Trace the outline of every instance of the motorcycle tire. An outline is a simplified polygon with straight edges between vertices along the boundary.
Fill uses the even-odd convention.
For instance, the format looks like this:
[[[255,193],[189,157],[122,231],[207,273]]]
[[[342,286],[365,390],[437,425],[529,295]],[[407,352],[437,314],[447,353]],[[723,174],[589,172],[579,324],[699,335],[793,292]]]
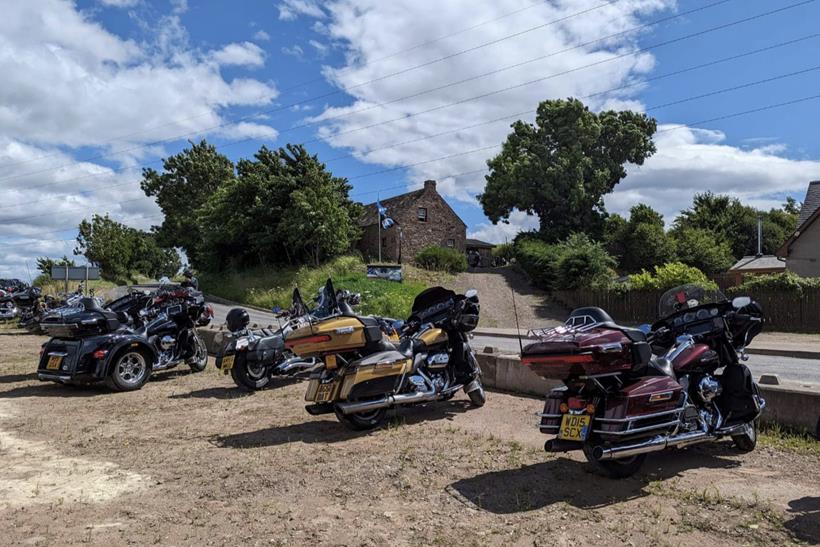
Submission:
[[[242,362],[236,365],[231,369],[230,373],[233,380],[238,387],[244,390],[251,391],[256,391],[267,387],[271,381],[271,378],[266,367],[261,367],[261,370],[257,371],[249,369],[247,361],[243,359]]]
[[[478,387],[480,388],[475,389],[467,394],[471,402],[474,407],[481,407],[485,405],[486,399],[486,395],[483,386]]]
[[[151,374],[150,359],[144,350],[136,349],[128,349],[115,356],[112,364],[111,369],[105,379],[106,386],[115,391],[133,391],[141,389],[148,380]]]
[[[758,420],[754,420],[748,423],[746,429],[740,434],[731,436],[737,450],[743,453],[747,453],[753,451],[756,446],[758,435]]]
[[[361,413],[349,414],[343,414],[337,407],[334,410],[338,420],[349,429],[356,431],[365,431],[375,429],[383,423],[386,417],[386,413],[387,409],[383,408]]]
[[[583,449],[584,455],[588,461],[598,473],[602,474],[614,479],[628,478],[635,474],[643,464],[646,458],[647,454],[641,454],[628,458],[602,461],[595,458],[592,453],[592,445],[586,444]]]
[[[208,358],[208,353],[204,342],[198,334],[194,338],[194,342],[196,346],[194,356],[188,359],[188,364],[193,372],[203,372],[207,366]]]

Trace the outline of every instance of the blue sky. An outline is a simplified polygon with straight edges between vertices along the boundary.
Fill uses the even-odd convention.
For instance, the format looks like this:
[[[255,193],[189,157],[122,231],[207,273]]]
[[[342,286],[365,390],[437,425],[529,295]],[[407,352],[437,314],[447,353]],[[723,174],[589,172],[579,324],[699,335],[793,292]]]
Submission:
[[[180,150],[186,141],[175,136],[205,137],[233,159],[250,156],[259,146],[303,142],[338,175],[350,177],[355,198],[366,201],[403,192],[431,176],[476,237],[500,241],[534,225],[534,219],[516,213],[508,226],[490,226],[473,197],[482,189],[484,161],[494,153],[513,119],[478,124],[533,109],[541,99],[586,95],[635,84],[618,92],[600,94],[585,101],[593,108],[643,108],[659,120],[658,154],[631,173],[606,202],[610,211],[625,212],[637,202],[647,202],[672,220],[698,190],[725,191],[761,208],[775,205],[789,195],[801,200],[807,181],[820,177],[820,148],[815,129],[820,99],[703,125],[695,122],[820,93],[820,36],[665,79],[662,75],[818,33],[820,2],[812,2],[741,24],[738,20],[800,2],[756,0],[698,0],[452,1],[302,0],[215,2],[152,0],[36,0],[19,7],[0,26],[0,49],[13,52],[0,68],[14,76],[0,96],[10,113],[0,117],[0,164],[10,176],[0,176],[11,202],[0,210],[0,256],[7,253],[0,275],[18,273],[33,256],[70,252],[74,231],[67,229],[94,210],[144,228],[159,221],[157,208],[138,191],[139,168]],[[654,106],[800,71],[806,73],[661,108]],[[721,25],[725,28],[646,51],[641,49]],[[16,206],[37,202],[37,219],[24,220]],[[412,71],[407,69],[469,48],[477,49]],[[541,56],[545,58],[483,78],[479,75]],[[601,41],[596,40],[661,19],[670,20]],[[538,78],[546,80],[506,92],[498,90]],[[433,92],[427,90],[463,79],[472,81]]]

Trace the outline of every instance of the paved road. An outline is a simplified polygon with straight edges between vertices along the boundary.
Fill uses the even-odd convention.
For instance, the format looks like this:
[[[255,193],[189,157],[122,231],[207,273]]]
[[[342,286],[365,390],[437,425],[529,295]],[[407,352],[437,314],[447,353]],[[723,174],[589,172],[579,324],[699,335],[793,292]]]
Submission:
[[[262,327],[266,327],[269,325],[277,326],[277,321],[273,314],[245,308],[249,313],[251,325],[255,323]],[[225,322],[225,318],[229,310],[236,306],[231,306],[210,302],[210,304],[214,310],[214,316],[213,325],[220,325]]]
[[[777,356],[751,355],[746,363],[757,379],[762,374],[777,374],[781,381],[786,381],[815,384],[820,388],[820,360],[802,359],[796,359]],[[471,343],[476,351],[482,351],[485,346],[493,346],[506,353],[518,353],[519,349],[517,340],[512,338],[483,336],[475,336]]]

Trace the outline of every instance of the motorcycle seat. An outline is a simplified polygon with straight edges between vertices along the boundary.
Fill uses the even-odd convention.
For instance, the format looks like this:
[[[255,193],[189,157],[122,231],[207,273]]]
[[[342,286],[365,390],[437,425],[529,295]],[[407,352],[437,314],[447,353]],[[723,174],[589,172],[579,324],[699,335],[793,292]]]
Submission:
[[[117,313],[103,308],[99,304],[94,298],[85,297],[80,300],[80,304],[85,311],[94,312],[102,316],[106,321],[108,330],[114,331],[120,328],[121,323]]]

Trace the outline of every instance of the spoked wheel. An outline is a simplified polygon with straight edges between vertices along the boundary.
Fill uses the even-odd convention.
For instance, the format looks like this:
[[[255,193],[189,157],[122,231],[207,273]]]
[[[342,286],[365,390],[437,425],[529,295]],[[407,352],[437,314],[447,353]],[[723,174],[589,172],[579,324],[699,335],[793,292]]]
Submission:
[[[739,434],[731,436],[736,448],[741,452],[746,453],[753,451],[756,446],[758,434],[758,420],[754,420],[745,424],[743,431]]]
[[[350,429],[356,431],[362,431],[374,429],[380,425],[385,419],[387,409],[383,408],[373,410],[365,412],[350,414],[343,414],[336,406],[335,411],[337,419],[344,425]]]
[[[195,352],[193,356],[188,359],[188,364],[193,372],[201,372],[206,368],[208,359],[207,349],[203,340],[198,334],[194,334],[194,340]]]
[[[117,357],[109,374],[106,379],[106,384],[112,389],[119,391],[131,391],[140,389],[149,378],[151,371],[148,362],[144,353],[139,350],[130,350],[123,353]]]
[[[586,443],[583,449],[584,454],[589,463],[600,473],[616,479],[627,478],[635,474],[643,464],[646,458],[647,454],[640,454],[627,458],[611,460],[599,460],[594,457],[592,444]]]
[[[268,369],[263,363],[255,362],[250,363],[244,357],[241,361],[238,359],[231,371],[231,376],[238,387],[252,391],[263,389],[270,383],[271,379],[268,373]]]

